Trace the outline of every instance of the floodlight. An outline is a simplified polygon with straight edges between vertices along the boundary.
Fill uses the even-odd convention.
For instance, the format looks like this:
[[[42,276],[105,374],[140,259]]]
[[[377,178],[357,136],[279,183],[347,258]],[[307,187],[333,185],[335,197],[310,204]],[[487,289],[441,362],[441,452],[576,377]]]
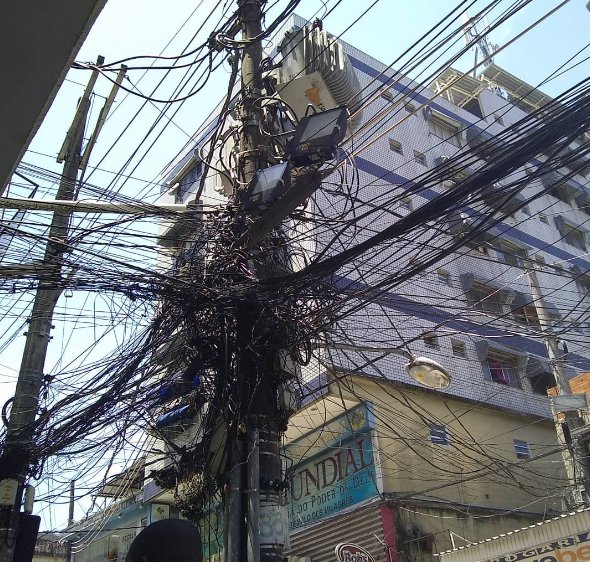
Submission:
[[[337,147],[342,141],[346,133],[348,113],[346,107],[340,107],[316,113],[302,118],[299,123],[292,139],[287,142],[285,151],[294,165],[303,166],[314,164],[333,157]]]
[[[417,382],[427,387],[435,389],[441,389],[448,388],[451,382],[451,377],[445,369],[437,362],[431,359],[424,357],[414,357],[410,361],[406,366],[408,374]]]
[[[255,174],[245,192],[243,204],[245,209],[248,210],[261,205],[268,205],[280,198],[290,188],[291,182],[290,166],[287,161],[277,165],[259,170]]]

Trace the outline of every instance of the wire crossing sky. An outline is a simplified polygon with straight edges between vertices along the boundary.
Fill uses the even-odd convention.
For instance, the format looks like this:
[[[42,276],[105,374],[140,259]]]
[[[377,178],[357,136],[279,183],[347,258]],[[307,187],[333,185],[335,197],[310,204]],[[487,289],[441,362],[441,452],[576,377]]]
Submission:
[[[392,291],[408,298],[419,294],[430,306],[444,308],[456,318],[471,317],[473,310],[461,299],[448,303],[440,294],[422,294],[423,276],[434,275],[433,268],[467,252],[465,245],[510,215],[507,202],[532,182],[562,167],[581,167],[590,150],[587,138],[573,154],[562,151],[585,132],[590,118],[587,24],[590,16],[582,2],[572,0],[547,19],[541,20],[559,2],[444,2],[424,1],[397,8],[382,0],[362,8],[347,0],[277,2],[267,5],[266,33],[260,38],[269,54],[273,49],[272,34],[294,10],[309,20],[322,17],[324,28],[412,78],[423,87],[450,63],[466,72],[473,66],[473,52],[462,38],[460,13],[487,15],[491,41],[500,45],[495,62],[556,99],[543,109],[542,127],[532,114],[491,140],[485,138],[470,152],[462,152],[389,191],[373,194],[387,178],[361,179],[356,162],[375,141],[409,117],[403,106],[376,112],[343,146],[345,157],[330,164],[334,171],[285,235],[266,241],[305,265],[295,273],[274,275],[262,283],[249,266],[239,262],[226,226],[231,207],[214,216],[182,265],[172,272],[157,241],[158,225],[175,217],[150,205],[159,198],[162,171],[198,137],[198,129],[227,93],[232,68],[227,55],[238,53],[243,44],[228,35],[236,19],[234,2],[180,1],[162,17],[160,2],[145,2],[139,12],[134,2],[109,2],[92,32],[51,111],[10,186],[9,196],[52,198],[62,176],[54,161],[79,93],[97,54],[105,55],[100,87],[107,91],[121,61],[130,66],[127,80],[108,120],[78,198],[138,203],[144,210],[143,216],[75,215],[60,275],[40,265],[50,214],[27,212],[24,217],[2,210],[3,265],[33,264],[35,274],[7,279],[0,284],[3,335],[0,339],[0,380],[5,401],[12,395],[31,298],[39,276],[65,289],[58,305],[41,410],[35,427],[37,448],[30,452],[33,477],[43,491],[45,528],[59,528],[65,517],[56,508],[74,477],[79,481],[79,496],[90,496],[100,482],[143,455],[152,446],[144,431],[152,422],[153,392],[164,370],[150,360],[156,351],[172,344],[172,334],[181,334],[182,362],[172,354],[167,363],[182,371],[202,361],[209,365],[207,387],[213,389],[221,375],[216,362],[222,315],[237,302],[252,297],[265,303],[277,335],[273,352],[286,346],[305,364],[313,353],[312,342],[348,341],[344,327],[350,318],[370,329],[371,319],[390,317],[378,300]],[[559,290],[566,313],[559,328],[569,341],[582,340],[575,328],[590,326],[584,304],[572,281]],[[409,192],[416,197],[465,167],[474,169],[471,175],[409,213],[400,213],[400,205]],[[470,234],[459,240],[446,235],[449,222],[468,200],[478,217]],[[478,324],[500,326],[504,333],[542,339],[539,328],[518,326],[512,319],[479,316]],[[209,391],[211,413],[203,426],[205,447],[214,432],[214,412],[235,399],[234,394]],[[362,90],[361,108],[372,112],[383,91],[375,82]],[[513,173],[538,154],[546,155],[544,163],[524,179]],[[200,257],[210,254],[215,239],[215,278],[202,276]],[[487,452],[489,462],[477,475],[493,479],[499,460],[492,446]],[[417,447],[393,412],[389,423],[409,447]],[[467,432],[457,438],[462,454],[468,457],[477,447]],[[501,465],[513,475],[515,486],[523,486],[530,475],[519,467]],[[277,104],[268,107],[269,123],[278,123],[287,110]],[[410,346],[417,336],[397,327],[400,347]],[[498,181],[502,186],[491,205],[485,187]],[[96,91],[90,121],[97,118],[103,90]],[[208,151],[221,150],[225,139],[214,135]],[[374,359],[348,354],[360,369]],[[538,191],[521,200],[520,209],[543,194]],[[322,241],[315,254],[309,252],[309,239]],[[200,231],[202,224],[187,217],[187,227]],[[379,346],[389,330],[372,336]],[[174,312],[160,315],[162,301]],[[234,282],[236,267],[247,275]],[[282,149],[281,138],[272,140],[278,153]],[[188,462],[204,453],[195,447]],[[192,333],[195,325],[200,326],[198,342]],[[439,485],[453,485],[452,475]],[[220,131],[226,115],[216,121]]]

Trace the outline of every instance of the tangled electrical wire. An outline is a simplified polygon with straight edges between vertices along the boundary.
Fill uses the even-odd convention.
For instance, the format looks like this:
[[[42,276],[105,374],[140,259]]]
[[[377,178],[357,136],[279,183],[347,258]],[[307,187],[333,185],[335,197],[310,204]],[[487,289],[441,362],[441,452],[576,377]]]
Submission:
[[[46,221],[31,222],[25,232],[16,225],[2,227],[16,242],[4,256],[15,263],[24,257],[35,266],[30,276],[4,282],[0,290],[10,295],[28,294],[41,279],[56,289],[113,295],[124,304],[121,314],[141,319],[133,334],[114,353],[86,366],[84,372],[65,369],[45,381],[42,406],[33,428],[35,446],[26,454],[30,475],[40,476],[49,457],[97,459],[105,450],[119,451],[143,429],[160,444],[148,472],[162,488],[189,484],[190,494],[183,493],[183,509],[194,517],[213,494],[220,493],[226,481],[232,447],[244,429],[254,398],[263,386],[284,386],[301,401],[307,393],[299,374],[321,347],[351,338],[342,327],[372,306],[378,310],[397,290],[490,231],[516,211],[570,180],[568,174],[553,178],[544,189],[522,197],[525,188],[565,166],[575,170],[590,152],[587,139],[575,152],[564,149],[585,133],[590,116],[590,80],[586,80],[494,137],[482,133],[469,139],[470,152],[460,152],[407,181],[388,169],[371,181],[360,153],[375,129],[364,129],[357,143],[349,142],[338,159],[320,168],[325,178],[319,190],[255,248],[248,251],[237,242],[254,220],[242,211],[236,197],[220,208],[178,215],[111,193],[113,200],[136,204],[142,218],[101,220],[88,229],[84,219],[74,223],[60,267],[40,261]],[[280,162],[296,121],[293,109],[273,95],[272,83],[267,83],[268,99],[260,98],[260,133],[269,146],[269,162]],[[233,71],[228,94],[203,161],[236,187],[245,187],[234,160],[215,170],[211,156],[229,152],[235,160],[242,128],[237,122],[226,135],[224,128],[237,106],[231,95],[236,75]],[[155,245],[156,233],[146,232],[154,220],[175,221],[177,230],[187,233],[174,243],[173,259]],[[157,422],[168,414],[170,395],[180,409],[176,421],[190,429],[181,444],[173,430]],[[295,406],[277,399],[271,389],[262,389],[272,412],[283,428]],[[216,38],[225,48],[240,49],[245,46],[220,32]],[[400,204],[409,195],[423,202],[410,212],[400,211]],[[541,154],[546,157],[525,177],[516,172]],[[0,455],[0,475],[9,474],[16,459]],[[99,186],[81,185],[81,196],[102,196]],[[371,127],[383,127],[389,116],[375,110]],[[22,166],[26,176],[49,180],[44,171]],[[392,324],[373,337],[387,341],[397,328]],[[440,183],[451,180],[453,185],[441,191]],[[169,462],[163,469],[157,463],[163,459]]]

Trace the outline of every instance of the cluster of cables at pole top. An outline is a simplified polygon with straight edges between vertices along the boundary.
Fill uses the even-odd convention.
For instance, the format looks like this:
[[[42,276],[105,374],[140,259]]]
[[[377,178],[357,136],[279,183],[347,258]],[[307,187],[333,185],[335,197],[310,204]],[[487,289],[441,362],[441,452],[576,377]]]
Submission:
[[[248,384],[263,384],[263,373],[273,370],[301,396],[295,365],[303,366],[309,361],[313,346],[329,343],[334,326],[450,255],[515,211],[510,203],[532,179],[564,165],[564,160],[585,156],[586,147],[576,156],[559,150],[584,133],[590,116],[590,81],[585,81],[542,109],[542,115],[530,115],[497,136],[477,140],[471,152],[461,153],[380,197],[358,215],[353,202],[363,198],[363,187],[353,182],[325,183],[312,201],[289,220],[293,226],[287,237],[284,226],[267,237],[255,251],[246,252],[235,243],[244,218],[232,203],[193,225],[190,243],[179,253],[171,270],[151,273],[148,264],[134,267],[117,258],[84,247],[82,232],[62,267],[73,274],[55,278],[56,287],[123,294],[130,302],[152,303],[142,313],[151,318],[115,354],[87,367],[83,377],[65,370],[48,383],[47,400],[34,426],[36,447],[28,452],[31,466],[40,472],[45,459],[52,456],[73,458],[98,454],[122,440],[125,432],[143,428],[164,439],[173,462],[165,471],[154,471],[154,478],[165,487],[198,477],[198,484],[193,483],[189,512],[223,486],[230,440],[242,431],[253,389]],[[195,420],[195,439],[181,446],[157,425],[158,415],[170,397],[183,396],[181,418]],[[407,193],[418,194],[469,168],[472,173],[404,216],[396,212],[401,197]],[[513,172],[541,153],[550,154],[545,163],[524,179],[506,181]],[[278,265],[274,271],[264,256],[271,251],[285,254],[277,263],[299,262],[298,270],[291,272]],[[444,235],[450,220],[471,220],[470,227],[462,237]],[[239,315],[252,314],[252,332],[239,337],[235,324]],[[257,350],[251,366],[238,365],[241,349]],[[275,405],[285,425],[293,408],[290,404]],[[466,202],[478,214],[457,219]],[[258,375],[252,379],[241,375],[244,368],[252,368]],[[374,232],[367,226],[385,221],[389,225]],[[491,199],[486,190],[493,184],[498,186]],[[290,359],[277,367],[277,355]],[[309,240],[315,240],[315,254],[310,254]],[[375,267],[387,258],[389,268]],[[518,205],[525,206],[531,198],[524,198]],[[156,212],[146,204],[145,213]]]
[[[217,208],[204,207],[181,216],[86,182],[80,187],[80,198],[105,198],[137,207],[135,217],[73,219],[66,252],[58,265],[41,261],[48,216],[26,217],[25,227],[4,225],[2,234],[13,239],[3,258],[14,265],[14,278],[3,280],[0,290],[5,296],[29,295],[41,279],[64,293],[83,292],[103,301],[104,309],[84,301],[75,323],[125,327],[121,346],[97,359],[75,361],[46,376],[39,415],[32,428],[35,446],[27,452],[31,478],[41,478],[65,465],[86,473],[108,453],[109,463],[121,462],[123,450],[133,449],[135,457],[150,454],[145,470],[162,488],[176,488],[180,506],[194,518],[225,485],[232,446],[244,429],[253,394],[268,381],[266,373],[275,372],[273,384],[285,388],[285,395],[305,399],[307,391],[298,373],[312,360],[314,350],[335,342],[354,343],[343,327],[373,305],[399,335],[399,347],[412,342],[399,325],[395,326],[381,302],[390,294],[417,281],[518,210],[570,180],[590,153],[586,132],[590,118],[590,78],[493,136],[483,133],[470,139],[469,151],[461,151],[401,183],[391,169],[368,181],[356,164],[377,133],[388,126],[393,112],[378,113],[345,143],[335,159],[315,166],[323,178],[321,188],[253,249],[245,249],[238,239],[253,223],[252,216],[242,213],[236,197]],[[235,13],[199,48],[174,59],[188,58],[190,65],[211,61],[218,49],[234,52],[228,90],[208,145],[200,154],[205,165],[238,188],[245,186],[236,162],[213,159],[242,133],[238,125],[229,136],[226,126],[240,104],[235,97],[238,54],[246,45],[235,38]],[[262,118],[259,132],[268,142],[270,163],[279,163],[298,120],[293,110],[275,95],[271,81],[265,82],[266,96],[257,101]],[[175,222],[185,237],[172,256],[157,243],[156,223]],[[287,399],[271,404],[283,428],[297,405]],[[20,166],[23,175],[46,183],[60,179],[33,165]],[[298,4],[292,1],[255,41],[268,37]],[[378,86],[366,86],[359,107],[369,108],[380,95]],[[525,189],[566,166],[570,170],[541,190]],[[394,419],[385,419],[411,447],[419,448]],[[516,172],[541,154],[543,160],[525,176]],[[502,467],[515,472],[515,486],[521,486],[525,476],[519,467]],[[385,336],[376,330],[364,339],[381,345]],[[117,65],[131,61],[126,59],[98,67],[105,74]],[[496,462],[492,460],[477,474],[493,474]],[[409,195],[416,203],[411,210],[399,208]],[[246,317],[251,330],[243,334],[237,323]],[[566,149],[578,138],[586,139],[574,151]],[[67,319],[68,311],[64,304],[56,320]],[[0,477],[12,460],[4,456]],[[182,439],[174,432],[179,423],[185,430]],[[17,323],[21,308],[8,313]],[[265,59],[264,67],[272,68],[273,60]],[[240,359],[248,349],[248,365]],[[205,187],[205,173],[197,197]],[[23,262],[32,268],[23,274]],[[466,311],[457,304],[457,315]],[[170,403],[176,406],[170,419]],[[507,321],[506,329],[517,329]]]

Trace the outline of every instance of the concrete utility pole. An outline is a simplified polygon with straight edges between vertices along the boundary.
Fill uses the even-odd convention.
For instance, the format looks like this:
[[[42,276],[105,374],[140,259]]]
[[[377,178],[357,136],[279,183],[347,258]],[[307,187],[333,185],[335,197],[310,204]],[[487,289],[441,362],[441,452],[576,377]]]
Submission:
[[[526,272],[530,284],[532,297],[541,329],[543,333],[549,360],[559,395],[571,395],[571,387],[565,371],[565,365],[564,354],[560,351],[557,339],[552,335],[550,318],[547,312],[543,294],[540,288],[534,264],[528,262]],[[566,507],[569,509],[588,504],[588,492],[590,488],[590,472],[588,460],[576,439],[567,444],[561,425],[556,419],[556,425],[558,438],[563,448],[563,455],[565,467],[571,487],[571,497]],[[564,412],[566,424],[572,430],[581,425],[581,421],[576,412]]]
[[[74,523],[75,497],[75,480],[71,480],[70,483],[69,508],[68,517],[68,528]],[[71,562],[72,558],[72,541],[68,539],[66,547],[66,562]]]
[[[25,480],[29,475],[32,451],[35,447],[32,428],[38,413],[40,392],[45,381],[43,372],[49,343],[54,309],[63,290],[61,286],[63,257],[68,251],[67,242],[71,213],[70,208],[54,212],[50,225],[44,257],[41,263],[43,272],[39,280],[28,325],[24,349],[15,392],[13,399],[4,447],[0,459],[0,562],[12,562],[17,535]],[[83,95],[78,104],[76,112],[57,160],[65,162],[56,197],[60,200],[74,200],[77,194],[79,170],[81,166],[84,132],[90,106],[92,92],[99,72],[93,71]],[[102,64],[105,58],[99,57],[97,64]],[[121,81],[125,72],[123,68],[119,76]]]
[[[256,303],[250,301],[242,304],[237,311],[237,332],[238,376],[249,381],[244,387],[252,394],[242,397],[242,404],[249,404],[245,431],[234,450],[230,475],[230,487],[226,500],[226,562],[282,562],[284,545],[287,538],[285,508],[281,505],[279,488],[283,478],[280,451],[281,436],[276,414],[278,385],[272,372],[257,373],[254,351],[251,347],[253,329],[260,320],[260,310]],[[237,173],[242,185],[247,185],[257,171],[268,166],[266,141],[260,131],[259,107],[256,103],[262,95],[262,76],[261,72],[262,46],[259,37],[262,33],[262,0],[238,0],[242,39],[246,45],[242,51],[241,70],[241,96],[240,117],[242,122]],[[237,192],[237,200],[241,201],[241,194]],[[272,253],[268,259],[274,260]]]

